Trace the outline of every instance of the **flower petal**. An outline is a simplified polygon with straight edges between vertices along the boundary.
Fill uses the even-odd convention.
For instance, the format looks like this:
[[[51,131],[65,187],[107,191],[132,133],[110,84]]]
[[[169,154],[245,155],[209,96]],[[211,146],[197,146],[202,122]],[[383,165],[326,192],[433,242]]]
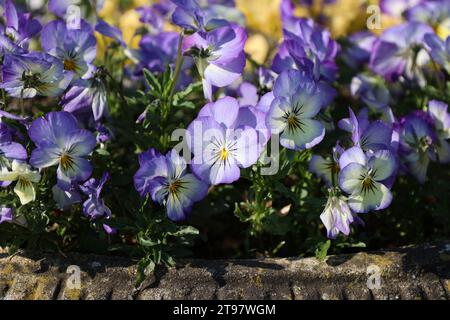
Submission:
[[[369,167],[375,170],[375,174],[374,179],[378,181],[382,181],[391,177],[395,173],[397,166],[397,162],[395,156],[388,150],[379,150],[374,153],[372,157],[369,158],[368,163]]]
[[[32,183],[30,181],[24,180],[19,179],[15,186],[14,191],[18,196],[22,205],[24,205],[35,200],[35,190]]]
[[[356,192],[349,196],[348,203],[351,209],[357,213],[366,213],[372,210],[379,210],[387,208],[390,204],[392,200],[392,193],[387,187],[382,184],[378,182],[374,182],[374,186],[373,191],[368,191],[364,193]]]
[[[361,189],[361,184],[362,182],[361,178],[368,170],[362,165],[358,163],[351,163],[342,169],[339,175],[339,185],[342,190],[347,193],[351,194]]]
[[[344,168],[351,163],[357,163],[362,165],[366,165],[366,156],[361,148],[355,146],[347,150],[340,156],[339,161],[339,165],[342,170]]]

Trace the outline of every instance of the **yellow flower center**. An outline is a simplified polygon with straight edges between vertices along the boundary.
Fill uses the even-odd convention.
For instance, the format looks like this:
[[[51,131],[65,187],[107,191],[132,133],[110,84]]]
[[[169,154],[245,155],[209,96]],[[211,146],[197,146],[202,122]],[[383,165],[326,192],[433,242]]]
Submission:
[[[373,192],[377,189],[375,185],[374,181],[370,175],[367,175],[362,181],[362,191],[364,194],[368,192],[369,191]]]
[[[222,148],[220,156],[220,158],[223,162],[224,161],[228,158],[229,152],[226,148]]]
[[[76,65],[74,61],[70,59],[65,59],[64,62],[64,70],[71,71],[75,71],[76,69]]]
[[[179,180],[173,181],[175,182],[170,183],[169,188],[169,192],[172,194],[177,194],[180,188],[182,188],[182,182]]]
[[[74,163],[73,159],[68,155],[66,154],[62,154],[60,158],[60,163],[64,171],[65,170],[66,170],[73,167]]]
[[[287,117],[287,121],[288,129],[292,131],[294,131],[297,129],[301,129],[301,123],[297,116],[294,114],[292,114]]]

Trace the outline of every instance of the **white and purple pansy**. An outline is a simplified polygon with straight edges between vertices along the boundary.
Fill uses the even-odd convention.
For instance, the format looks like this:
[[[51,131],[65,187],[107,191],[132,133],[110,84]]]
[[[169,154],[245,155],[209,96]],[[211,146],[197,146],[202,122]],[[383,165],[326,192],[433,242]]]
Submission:
[[[230,85],[240,77],[244,69],[246,62],[244,48],[247,38],[246,30],[236,24],[231,24],[213,30],[209,32],[198,32],[188,36],[183,41],[183,54],[189,56],[193,57],[199,73],[202,78],[205,97],[212,102],[212,86],[221,88]]]
[[[152,200],[166,207],[167,215],[171,220],[176,221],[185,220],[190,212],[194,203],[203,199],[206,195],[208,191],[208,185],[197,178],[192,174],[186,172],[187,166],[185,159],[181,157],[175,150],[172,150],[164,156],[154,149],[150,149],[139,156],[140,167],[134,177],[134,184],[137,191],[143,196],[150,195]]]
[[[339,176],[339,186],[344,192],[348,194],[348,203],[350,208],[357,213],[366,213],[372,210],[379,210],[387,208],[390,204],[392,200],[392,195],[388,186],[392,176],[394,176],[397,170],[397,162],[395,156],[388,150],[379,150],[375,152],[368,152],[367,154],[359,147],[352,147],[344,152],[339,159],[339,165],[341,169]]]
[[[93,150],[96,145],[96,138],[90,131],[80,128],[75,117],[67,112],[64,111],[60,112],[50,112],[44,117],[36,119],[31,125],[28,131],[29,136],[36,146],[31,155],[30,159],[30,163],[33,167],[40,168],[45,168],[57,165],[57,178],[58,186],[64,190],[69,190],[74,183],[86,181],[91,175],[92,171],[92,165],[86,158]]]
[[[327,84],[315,81],[310,74],[295,70],[289,70],[282,73],[277,79],[274,85],[273,93],[275,98],[272,102],[266,118],[266,125],[273,133],[280,133],[280,144],[286,148],[297,150],[310,149],[322,141],[325,135],[325,129],[321,122],[315,118],[322,108],[328,105],[334,97],[335,91]]]
[[[247,168],[256,163],[269,137],[264,122],[264,113],[253,107],[240,107],[236,98],[224,97],[216,102],[208,104],[200,111],[199,116],[188,127],[190,148],[194,156],[191,166],[194,174],[207,183],[214,185],[225,183],[232,183],[240,178],[240,168]]]

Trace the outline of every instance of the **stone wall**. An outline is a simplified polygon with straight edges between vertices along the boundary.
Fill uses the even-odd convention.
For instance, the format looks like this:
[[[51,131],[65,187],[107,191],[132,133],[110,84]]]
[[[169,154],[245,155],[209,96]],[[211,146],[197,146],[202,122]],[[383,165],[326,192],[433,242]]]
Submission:
[[[118,257],[72,254],[67,257],[23,252],[11,257],[0,251],[0,299],[450,299],[450,242],[436,245],[426,245],[367,253],[332,256],[321,262],[313,258],[293,259],[219,260],[215,261],[195,260],[180,261],[178,267],[171,269],[161,268],[147,278],[139,290],[133,288],[136,274],[136,261]],[[76,276],[66,272],[70,265],[77,265],[80,271],[80,287],[77,289]]]

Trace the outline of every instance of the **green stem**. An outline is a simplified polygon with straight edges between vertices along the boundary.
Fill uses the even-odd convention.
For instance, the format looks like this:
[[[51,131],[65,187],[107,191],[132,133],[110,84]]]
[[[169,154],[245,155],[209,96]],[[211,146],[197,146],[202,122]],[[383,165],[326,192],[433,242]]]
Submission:
[[[184,59],[183,55],[182,54],[182,44],[184,36],[184,33],[182,32],[179,39],[177,57],[173,81],[172,81],[170,93],[168,101],[168,102],[171,107],[173,97],[180,74],[182,65],[183,65]]]

